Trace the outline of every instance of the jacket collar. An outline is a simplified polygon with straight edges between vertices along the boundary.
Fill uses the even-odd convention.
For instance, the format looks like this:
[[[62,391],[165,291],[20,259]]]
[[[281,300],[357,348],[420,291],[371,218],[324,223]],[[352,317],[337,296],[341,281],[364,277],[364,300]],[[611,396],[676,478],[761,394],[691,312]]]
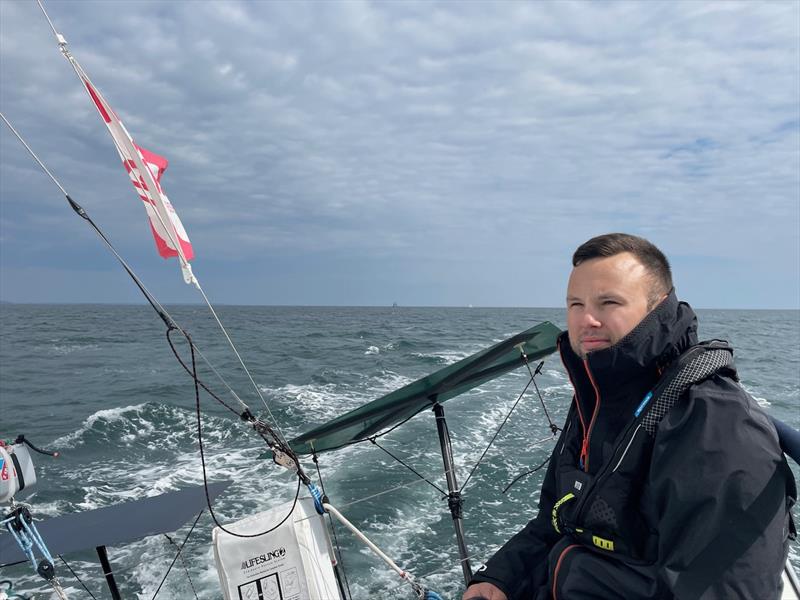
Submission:
[[[642,319],[636,327],[614,345],[604,349],[588,353],[585,363],[571,348],[565,331],[559,337],[559,351],[580,399],[594,398],[594,391],[588,378],[587,365],[604,401],[617,399],[621,400],[634,393],[633,401],[640,401],[638,395],[654,385],[662,369],[689,347],[697,343],[697,321],[695,313],[687,303],[678,301],[674,288],[664,300]]]

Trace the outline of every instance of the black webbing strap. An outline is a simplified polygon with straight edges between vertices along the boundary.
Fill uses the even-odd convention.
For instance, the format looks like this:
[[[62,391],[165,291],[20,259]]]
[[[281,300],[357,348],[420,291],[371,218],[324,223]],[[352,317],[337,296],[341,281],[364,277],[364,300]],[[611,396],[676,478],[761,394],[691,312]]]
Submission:
[[[23,471],[20,464],[17,456],[12,452],[10,456],[12,460],[14,469],[18,480],[19,490],[23,490],[25,487],[25,483]]]

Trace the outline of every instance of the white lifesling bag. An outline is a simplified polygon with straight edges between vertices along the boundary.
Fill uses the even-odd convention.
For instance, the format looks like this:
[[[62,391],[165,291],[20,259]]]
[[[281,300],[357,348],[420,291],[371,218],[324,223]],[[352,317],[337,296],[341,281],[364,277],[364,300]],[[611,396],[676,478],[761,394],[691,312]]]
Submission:
[[[334,556],[327,529],[322,516],[315,511],[313,498],[299,498],[291,516],[275,530],[263,536],[247,538],[233,536],[216,527],[212,534],[215,560],[225,600],[342,600],[332,566]],[[273,528],[291,510],[292,502],[224,526],[230,531],[240,534],[253,534]]]

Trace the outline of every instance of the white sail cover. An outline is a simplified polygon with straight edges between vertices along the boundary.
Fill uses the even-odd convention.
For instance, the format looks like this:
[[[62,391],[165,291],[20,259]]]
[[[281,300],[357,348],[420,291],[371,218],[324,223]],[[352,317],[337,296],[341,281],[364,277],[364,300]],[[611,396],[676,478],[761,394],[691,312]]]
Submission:
[[[135,188],[145,207],[159,254],[165,258],[178,257],[186,283],[196,283],[188,261],[194,257],[194,252],[187,234],[175,210],[160,185],[160,179],[168,164],[166,159],[137,145],[133,140],[121,121],[101,94],[92,84],[81,67],[73,57],[67,56],[81,78],[91,98],[109,130],[124,166],[130,177]]]

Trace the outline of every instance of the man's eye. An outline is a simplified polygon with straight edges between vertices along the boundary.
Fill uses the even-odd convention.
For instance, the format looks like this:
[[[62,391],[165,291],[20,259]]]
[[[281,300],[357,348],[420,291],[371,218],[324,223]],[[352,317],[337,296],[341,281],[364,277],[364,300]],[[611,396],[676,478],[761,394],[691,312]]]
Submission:
[[[616,305],[620,303],[615,300],[605,300],[601,303],[604,305]]]
[[[567,306],[570,308],[574,308],[583,306],[583,304],[578,302],[572,302]]]

